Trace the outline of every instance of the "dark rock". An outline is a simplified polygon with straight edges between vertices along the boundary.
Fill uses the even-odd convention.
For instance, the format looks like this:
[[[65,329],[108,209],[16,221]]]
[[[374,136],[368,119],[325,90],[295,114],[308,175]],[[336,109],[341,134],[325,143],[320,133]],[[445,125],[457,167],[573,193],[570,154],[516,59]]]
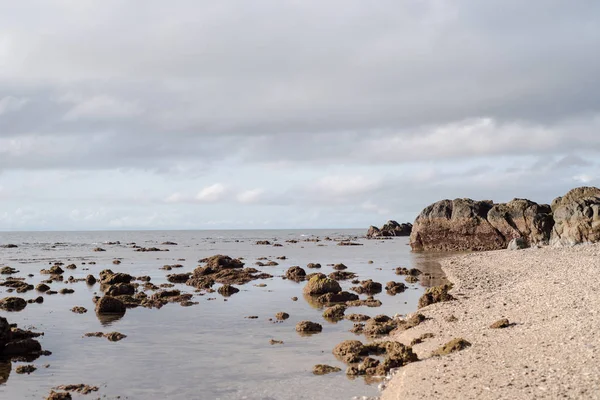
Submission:
[[[282,320],[287,320],[289,318],[289,314],[284,312],[278,312],[275,316],[277,320],[284,321]]]
[[[235,288],[235,287],[228,284],[225,284],[218,288],[218,293],[224,296],[230,296],[234,294],[239,292],[239,289]]]
[[[286,278],[297,282],[305,280],[306,274],[305,270],[298,266],[293,266],[288,269],[286,273]]]
[[[36,285],[36,290],[41,292],[45,292],[51,289],[50,288],[48,285],[47,285],[43,283]]]
[[[328,275],[330,279],[337,280],[346,280],[353,279],[357,276],[355,273],[346,271],[337,271],[333,272]]]
[[[333,266],[333,269],[339,271],[345,270],[348,268],[342,263],[338,263]]]
[[[393,295],[395,295],[403,292],[407,289],[406,285],[400,282],[391,281],[386,284],[385,288],[388,294]]]
[[[30,374],[34,372],[37,368],[33,365],[29,365],[21,365],[16,368],[16,373],[19,374]]]
[[[184,283],[188,281],[192,274],[190,273],[182,273],[180,274],[173,274],[167,275],[167,280],[172,283]]]
[[[81,314],[87,313],[88,310],[84,307],[78,306],[74,307],[70,310],[74,313]]]
[[[6,297],[0,300],[0,309],[7,311],[21,311],[27,306],[27,302],[23,298],[15,297]]]
[[[341,303],[346,303],[358,300],[359,298],[357,295],[346,291],[342,291],[337,293],[327,293],[316,298],[316,302],[323,305]]]
[[[92,275],[87,275],[86,279],[86,283],[91,286],[92,284],[93,286],[96,282],[96,278]]]
[[[95,310],[97,314],[124,314],[126,311],[126,306],[122,301],[111,296],[104,296],[97,301]]]
[[[374,226],[370,227],[367,233],[367,238],[391,237],[398,236],[410,236],[412,228],[412,224],[408,223],[404,223],[400,224],[396,221],[390,220],[380,229]]]
[[[321,268],[321,264],[317,263],[309,263],[308,265],[307,263],[307,268],[312,269],[319,269]]]
[[[361,282],[360,286],[350,288],[357,293],[362,294],[368,294],[370,295],[380,293],[382,290],[382,284],[377,282],[375,282],[370,279]]]

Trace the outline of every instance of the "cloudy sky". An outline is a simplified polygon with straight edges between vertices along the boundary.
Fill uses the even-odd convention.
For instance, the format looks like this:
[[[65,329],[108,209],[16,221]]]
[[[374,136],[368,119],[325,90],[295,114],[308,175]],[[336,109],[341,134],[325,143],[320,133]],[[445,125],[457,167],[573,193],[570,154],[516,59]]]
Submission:
[[[233,0],[215,1],[193,0],[0,0],[0,230],[169,229],[363,227],[393,219],[411,222],[423,207],[442,198],[468,197],[504,201],[520,196],[546,203],[575,186],[600,184],[600,3],[596,0],[454,0],[326,0]]]

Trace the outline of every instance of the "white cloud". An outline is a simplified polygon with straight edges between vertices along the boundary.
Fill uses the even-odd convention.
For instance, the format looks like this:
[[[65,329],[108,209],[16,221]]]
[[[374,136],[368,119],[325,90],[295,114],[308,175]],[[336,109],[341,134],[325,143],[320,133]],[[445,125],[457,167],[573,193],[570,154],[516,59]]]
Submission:
[[[377,176],[367,177],[359,175],[355,176],[338,176],[327,176],[319,179],[314,187],[315,191],[323,195],[337,197],[350,196],[368,193],[379,188],[381,185],[381,178]]]
[[[588,174],[581,174],[573,177],[573,180],[580,182],[584,184],[587,184],[595,180],[595,177],[592,176]]]
[[[370,201],[367,201],[361,205],[361,208],[365,210],[375,212],[380,215],[388,215],[390,214],[390,210],[386,208],[380,206]]]
[[[72,102],[76,103],[62,118],[66,121],[73,121],[83,119],[120,119],[135,116],[141,114],[144,110],[135,102],[124,101],[107,95],[100,95],[82,99],[76,95],[68,94],[59,99],[60,102]]]
[[[179,203],[185,201],[185,196],[178,192],[177,192],[168,196],[165,200],[166,203]]]
[[[245,204],[248,204],[255,203],[259,202],[262,197],[264,193],[264,189],[256,188],[258,189],[253,189],[244,191],[238,194],[237,197],[238,202]]]
[[[7,113],[19,111],[21,109],[27,104],[29,100],[25,98],[19,98],[11,96],[6,96],[0,99],[0,116]]]
[[[208,186],[204,188],[196,195],[195,199],[200,202],[209,203],[217,202],[223,199],[228,192],[228,190],[226,186],[220,183],[215,183],[214,185]]]

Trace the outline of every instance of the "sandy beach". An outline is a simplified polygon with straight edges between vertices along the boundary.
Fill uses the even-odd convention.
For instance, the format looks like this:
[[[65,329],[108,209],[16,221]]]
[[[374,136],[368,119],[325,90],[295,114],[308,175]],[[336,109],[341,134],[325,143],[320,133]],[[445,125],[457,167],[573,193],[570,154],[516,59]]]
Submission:
[[[425,333],[434,333],[434,337],[414,346],[414,350],[422,361],[410,364],[398,370],[382,394],[381,400],[438,398],[453,399],[518,399],[547,398],[600,399],[600,313],[600,285],[597,280],[597,272],[600,267],[600,244],[562,248],[535,248],[518,251],[505,250],[459,256],[443,261],[443,268],[454,285],[451,293],[457,300],[431,305],[420,310],[429,319],[420,325],[397,335],[394,339],[406,344]],[[463,350],[443,357],[430,357],[433,351],[454,338],[463,338],[473,345]],[[502,318],[507,318],[514,325],[501,329],[491,329],[489,325]]]

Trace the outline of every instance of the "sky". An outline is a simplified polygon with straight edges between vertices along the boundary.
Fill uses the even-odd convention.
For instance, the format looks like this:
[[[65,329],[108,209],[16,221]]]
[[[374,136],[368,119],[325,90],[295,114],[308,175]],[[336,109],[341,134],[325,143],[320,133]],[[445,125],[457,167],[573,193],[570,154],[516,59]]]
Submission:
[[[440,199],[466,197],[506,202],[516,197],[547,203],[575,186],[600,186],[600,2],[593,0],[455,0],[318,0],[171,0],[0,0],[0,230],[237,229],[298,228],[366,228],[392,219],[411,223],[424,207]]]

